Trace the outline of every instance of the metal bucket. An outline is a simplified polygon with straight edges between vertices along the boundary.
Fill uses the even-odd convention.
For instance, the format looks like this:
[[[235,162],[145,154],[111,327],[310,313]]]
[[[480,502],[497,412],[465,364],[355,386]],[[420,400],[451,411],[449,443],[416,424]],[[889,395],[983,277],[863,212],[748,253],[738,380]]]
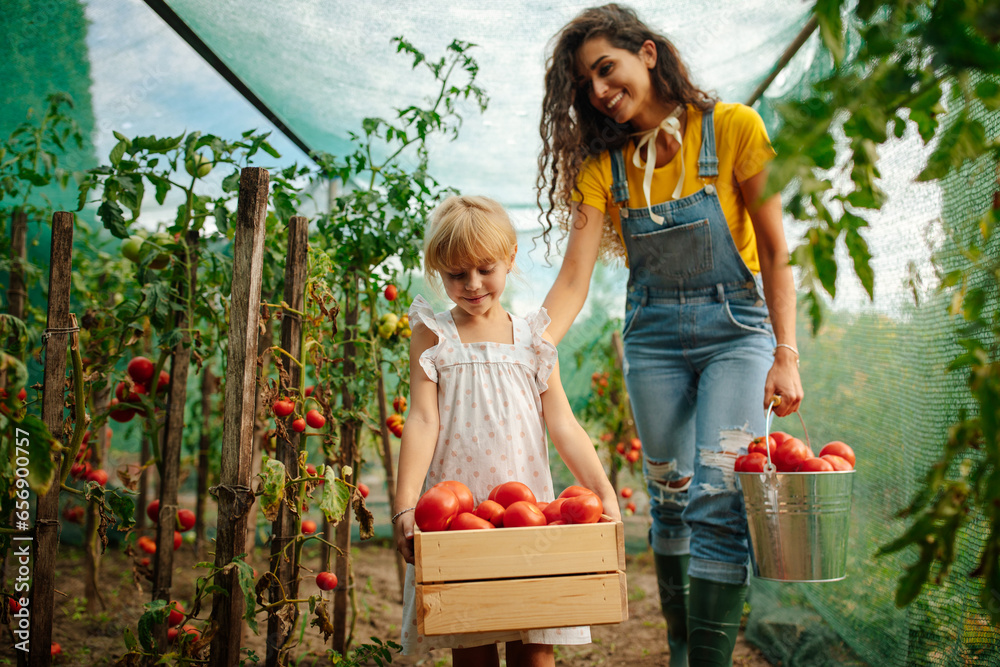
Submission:
[[[737,473],[744,497],[753,556],[754,573],[758,578],[788,582],[824,582],[840,580],[846,578],[846,561],[854,474],[855,470],[845,471],[798,473],[777,473],[768,453],[768,462],[763,473]],[[766,422],[766,436],[770,431],[772,413],[769,406]]]

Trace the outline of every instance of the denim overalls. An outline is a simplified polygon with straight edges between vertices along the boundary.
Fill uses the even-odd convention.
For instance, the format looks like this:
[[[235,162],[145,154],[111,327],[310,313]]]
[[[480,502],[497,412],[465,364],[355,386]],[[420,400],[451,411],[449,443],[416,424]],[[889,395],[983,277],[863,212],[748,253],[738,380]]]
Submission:
[[[647,208],[627,208],[628,188],[621,150],[612,153],[613,197],[621,208],[622,233],[630,264],[624,331],[625,379],[644,456],[643,469],[651,501],[652,526],[649,539],[655,553],[669,555],[691,554],[689,576],[725,583],[746,584],[748,575],[748,552],[745,507],[733,469],[735,455],[744,453],[754,434],[764,433],[764,382],[773,360],[774,338],[760,284],[737,252],[714,186],[718,176],[713,110],[703,114],[698,176],[707,183],[698,193],[651,207],[665,219],[661,226],[651,219]]]

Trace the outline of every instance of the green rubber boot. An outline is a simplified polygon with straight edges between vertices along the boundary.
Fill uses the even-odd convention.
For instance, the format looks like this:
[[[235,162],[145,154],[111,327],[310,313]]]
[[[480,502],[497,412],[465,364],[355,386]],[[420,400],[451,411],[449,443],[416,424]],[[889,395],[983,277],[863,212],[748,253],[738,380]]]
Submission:
[[[687,615],[688,579],[687,573],[690,555],[663,555],[654,553],[654,560],[656,571],[662,612],[667,622],[667,639],[670,658],[669,667],[688,667],[688,649],[687,640],[688,632]]]
[[[688,621],[689,652],[688,658],[690,667],[730,667],[741,620],[747,590],[747,586],[720,583],[693,577],[690,582]]]

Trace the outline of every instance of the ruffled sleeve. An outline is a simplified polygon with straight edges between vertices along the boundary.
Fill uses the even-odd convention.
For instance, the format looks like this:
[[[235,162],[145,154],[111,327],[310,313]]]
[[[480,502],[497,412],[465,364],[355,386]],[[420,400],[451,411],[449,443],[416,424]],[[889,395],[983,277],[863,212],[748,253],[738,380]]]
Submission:
[[[532,335],[532,347],[535,354],[536,364],[536,383],[539,393],[545,392],[548,388],[547,382],[554,369],[558,359],[558,353],[555,345],[542,336],[551,321],[544,306],[543,307],[525,317]]]
[[[411,304],[409,311],[409,319],[412,325],[416,322],[421,322],[438,337],[438,343],[424,351],[421,355],[419,361],[420,365],[430,380],[434,382],[438,382],[438,375],[435,363],[436,356],[441,343],[442,331],[432,307],[421,295],[417,295]]]

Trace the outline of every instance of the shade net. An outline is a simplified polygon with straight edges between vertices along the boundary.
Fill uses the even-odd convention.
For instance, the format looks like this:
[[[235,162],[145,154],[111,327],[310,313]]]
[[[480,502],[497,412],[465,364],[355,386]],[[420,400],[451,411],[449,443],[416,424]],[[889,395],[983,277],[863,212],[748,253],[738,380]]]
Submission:
[[[753,581],[746,635],[777,665],[865,664],[912,665],[1000,664],[997,632],[978,608],[979,583],[970,577],[986,526],[975,516],[961,536],[957,561],[950,576],[903,610],[893,604],[896,582],[914,552],[875,557],[876,551],[905,529],[896,516],[913,495],[944,444],[948,427],[968,401],[964,378],[945,370],[956,351],[955,331],[930,258],[935,251],[950,268],[962,266],[962,255],[947,244],[941,227],[985,212],[995,187],[995,165],[976,164],[937,186],[913,183],[929,153],[911,126],[903,137],[884,148],[879,165],[889,200],[867,231],[876,276],[875,299],[869,302],[843,254],[836,298],[821,333],[814,337],[800,324],[799,341],[807,398],[802,410],[814,450],[834,438],[851,444],[858,455],[846,580],[822,585]],[[452,38],[472,41],[490,106],[482,116],[469,107],[458,141],[430,145],[432,175],[464,192],[493,196],[512,209],[524,251],[539,230],[533,208],[542,79],[548,38],[587,4],[576,2],[305,2],[257,2],[173,0],[167,3],[249,88],[310,148],[341,154],[364,116],[386,116],[427,93],[406,59],[395,54],[389,39],[400,34],[430,54],[440,54]],[[232,138],[248,128],[270,129],[270,122],[239,95],[144,4],[135,0],[95,0],[83,3],[5,1],[0,23],[7,35],[45,34],[45,39],[20,40],[7,55],[0,132],[4,137],[47,92],[70,89],[77,101],[77,114],[92,141],[70,161],[76,169],[103,162],[115,140],[111,133],[173,135],[196,129]],[[642,18],[674,39],[699,84],[727,101],[745,101],[804,24],[810,7],[797,0],[756,0],[740,3],[632,2]],[[571,363],[575,350],[588,348],[606,320],[623,313],[624,269],[600,268],[585,314],[561,350],[567,391],[576,407],[586,399],[592,367]],[[773,105],[784,97],[797,95],[828,66],[814,34],[769,89],[759,108],[772,133],[778,131]],[[541,246],[518,258],[524,275],[509,288],[518,313],[539,306],[555,275]],[[133,425],[117,425],[108,467],[136,462],[140,433]],[[283,163],[309,160],[290,140],[274,135]],[[997,114],[983,117],[989,137],[1000,133]],[[804,437],[797,421],[781,420],[775,427]],[[786,230],[793,246],[802,230],[790,221]],[[187,416],[192,424],[200,420],[200,407],[190,405]],[[191,432],[184,452],[195,451],[197,432]],[[192,378],[191,396],[200,390]]]

